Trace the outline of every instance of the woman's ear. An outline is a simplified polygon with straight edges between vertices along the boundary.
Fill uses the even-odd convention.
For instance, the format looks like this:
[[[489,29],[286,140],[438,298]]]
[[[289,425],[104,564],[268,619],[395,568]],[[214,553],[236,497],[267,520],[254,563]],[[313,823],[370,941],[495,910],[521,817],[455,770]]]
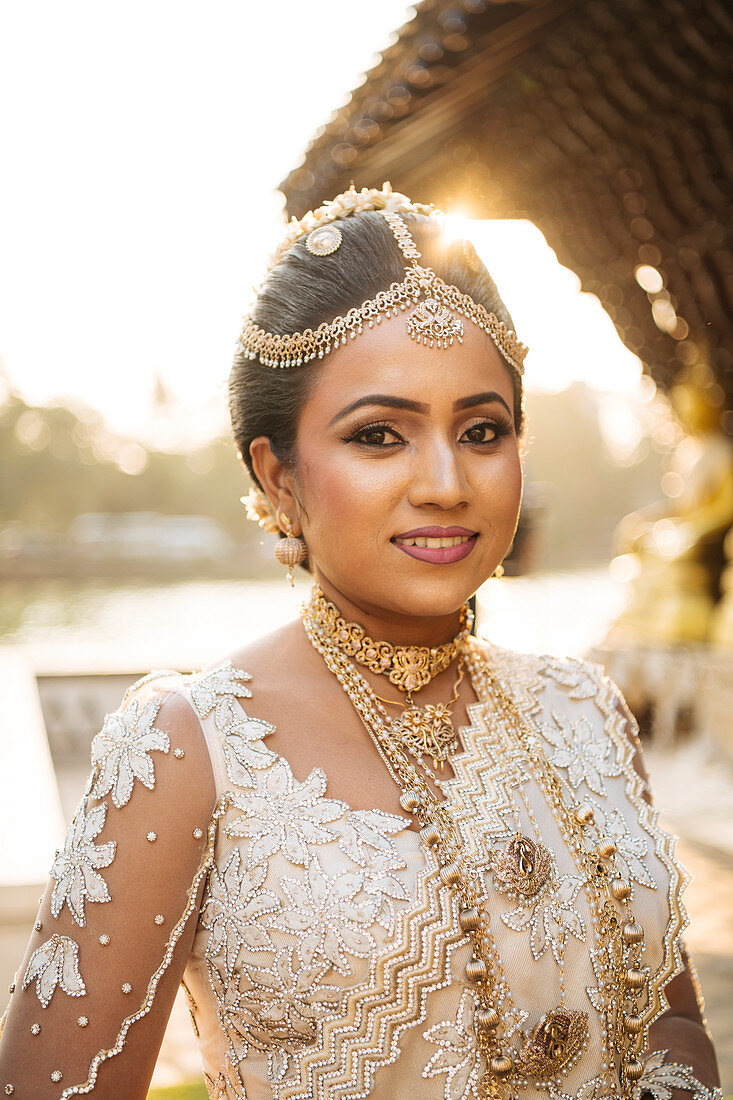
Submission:
[[[278,516],[282,513],[290,522],[294,535],[300,535],[302,531],[299,518],[299,511],[293,488],[293,473],[291,463],[278,459],[273,452],[269,437],[265,436],[257,436],[250,444],[249,451],[254,472],[264,491]]]

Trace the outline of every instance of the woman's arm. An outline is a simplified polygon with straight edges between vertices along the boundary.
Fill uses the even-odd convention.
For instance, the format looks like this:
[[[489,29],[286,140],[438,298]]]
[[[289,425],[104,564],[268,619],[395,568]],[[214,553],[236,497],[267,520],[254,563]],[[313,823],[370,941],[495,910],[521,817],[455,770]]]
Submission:
[[[702,1019],[701,1009],[686,954],[684,971],[669,983],[665,991],[669,1001],[669,1010],[653,1024],[649,1031],[649,1051],[668,1051],[663,1060],[665,1064],[674,1063],[691,1068],[693,1077],[707,1089],[716,1089],[720,1084],[716,1057],[711,1038]],[[672,1100],[690,1100],[690,1089],[673,1089]],[[658,1070],[661,1075],[666,1071]]]
[[[56,856],[27,951],[18,973],[0,1043],[0,1090],[23,1097],[63,1099],[92,1091],[97,1098],[144,1100],[175,995],[191,948],[213,839],[208,833],[215,795],[212,771],[200,724],[186,702],[179,696],[161,694],[162,685],[149,684],[126,698],[118,712],[108,717],[92,748],[93,770],[87,793]]]
[[[656,1066],[660,1059],[648,1060],[646,1074],[656,1075],[662,1081],[666,1075],[670,1087],[690,1076],[682,1073],[678,1082],[674,1081],[675,1073],[666,1068],[672,1063],[691,1068],[693,1077],[707,1089],[718,1088],[720,1083],[715,1053],[711,1037],[703,1021],[701,992],[693,979],[687,954],[683,951],[685,969],[667,984],[665,990],[670,1008],[650,1027],[648,1048],[650,1052],[666,1051],[662,1065]],[[627,735],[634,749],[633,767],[645,784],[643,798],[651,804],[652,800],[649,776],[643,757],[637,724],[624,699],[620,695],[616,709],[625,722]],[[670,1100],[690,1100],[690,1089],[672,1088]],[[641,1095],[645,1091],[642,1082]]]

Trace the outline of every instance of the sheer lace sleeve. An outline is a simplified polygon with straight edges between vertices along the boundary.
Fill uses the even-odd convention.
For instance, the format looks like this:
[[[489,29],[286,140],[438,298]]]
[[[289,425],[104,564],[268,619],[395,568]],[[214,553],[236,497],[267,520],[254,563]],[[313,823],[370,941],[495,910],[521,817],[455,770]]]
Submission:
[[[212,770],[198,718],[176,690],[176,677],[166,674],[141,681],[127,694],[120,709],[108,717],[92,745],[92,771],[87,790],[51,867],[50,878],[12,995],[0,1043],[0,1088],[9,1096],[64,1099],[83,1094],[132,1100],[145,1097],[174,996],[192,944],[204,880],[212,859],[214,826],[212,815],[215,792]]]

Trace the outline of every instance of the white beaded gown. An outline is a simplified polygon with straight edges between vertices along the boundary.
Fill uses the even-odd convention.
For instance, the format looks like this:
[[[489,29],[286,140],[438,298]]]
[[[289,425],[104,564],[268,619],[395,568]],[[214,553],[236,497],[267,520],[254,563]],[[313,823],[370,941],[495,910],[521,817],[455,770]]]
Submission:
[[[293,1100],[349,1098],[455,1100],[476,1096],[482,1067],[471,1024],[475,999],[463,973],[470,947],[458,924],[455,893],[440,882],[436,862],[405,816],[355,809],[329,796],[328,776],[317,767],[300,783],[284,758],[267,747],[272,726],[258,718],[256,681],[227,661],[211,671],[189,676],[156,672],[134,686],[94,740],[90,784],[51,869],[51,878],[13,995],[4,1039],[29,1043],[60,1099],[95,1092],[109,1061],[137,1038],[143,1051],[146,1021],[168,1011],[181,969],[210,1097],[231,1100]],[[589,1045],[560,1081],[542,1090],[530,1080],[522,1096],[597,1100],[613,1096],[613,1059],[604,1031],[605,962],[596,934],[597,916],[582,872],[530,765],[492,701],[479,693],[443,792],[456,810],[464,843],[484,874],[493,930],[515,1014],[508,1026],[529,1027],[558,1003],[588,1013]],[[681,970],[685,913],[680,899],[686,876],[674,857],[674,840],[660,829],[643,781],[633,768],[633,722],[617,690],[599,668],[588,663],[477,647],[513,697],[546,757],[617,847],[617,858],[633,889],[633,912],[645,929],[645,961],[650,973],[649,1020],[666,1010],[665,985]],[[485,854],[520,831],[553,853],[549,886],[527,900],[493,889]],[[688,1089],[691,1097],[710,1096],[684,1067],[672,1067],[662,1051],[650,1051],[635,1096],[669,1097],[671,1087]],[[201,791],[210,789],[213,769],[216,802],[203,813]],[[7,1084],[17,1097],[27,1095],[19,1078]]]

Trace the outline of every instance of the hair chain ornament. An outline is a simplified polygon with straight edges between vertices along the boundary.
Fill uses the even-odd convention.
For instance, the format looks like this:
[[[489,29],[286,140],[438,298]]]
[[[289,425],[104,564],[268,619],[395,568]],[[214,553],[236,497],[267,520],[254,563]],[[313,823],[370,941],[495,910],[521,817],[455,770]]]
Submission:
[[[317,255],[329,255],[341,245],[341,233],[331,223],[338,218],[364,210],[377,210],[384,216],[407,263],[404,279],[340,316],[311,329],[285,335],[273,334],[261,328],[249,317],[244,318],[238,349],[244,357],[274,368],[289,368],[303,365],[323,357],[383,320],[417,306],[407,323],[409,335],[424,344],[446,348],[463,338],[463,323],[455,317],[456,313],[475,324],[487,334],[508,364],[521,375],[527,349],[504,323],[469,296],[445,282],[432,269],[419,266],[421,256],[402,217],[401,212],[414,212],[434,217],[440,216],[434,208],[414,203],[385,184],[381,191],[375,189],[351,190],[291,225],[285,243],[276,255],[276,263],[300,236],[307,232],[306,248]],[[315,233],[322,228],[337,231],[326,238]]]
[[[400,788],[402,809],[418,817],[422,842],[436,854],[442,884],[457,891],[460,929],[470,940],[473,949],[465,970],[466,983],[475,990],[474,1029],[484,1068],[477,1088],[480,1100],[517,1100],[532,1078],[535,1087],[548,1092],[560,1091],[563,1078],[581,1057],[589,1039],[587,1012],[567,1007],[563,999],[541,1017],[528,1033],[522,1026],[523,1018],[513,1003],[502,961],[490,928],[491,916],[480,871],[466,852],[452,805],[438,798],[407,754],[414,751],[334,634],[331,623],[325,625],[320,618],[325,601],[315,599],[301,610],[307,635],[352,702],[393,779]],[[603,1033],[608,1094],[629,1100],[644,1069],[641,1060],[649,1027],[645,1011],[648,970],[643,964],[643,930],[630,911],[631,885],[621,872],[614,842],[598,833],[592,807],[577,802],[575,793],[552,767],[527,721],[468,637],[463,645],[463,655],[479,698],[491,699],[522,757],[528,772],[536,779],[581,874],[595,920],[597,957],[608,959],[601,981],[605,1001]],[[502,850],[489,852],[493,882],[498,891],[529,898],[555,885],[555,860],[545,846],[523,836],[520,830]],[[619,1085],[613,1067],[615,1058],[619,1064]]]

